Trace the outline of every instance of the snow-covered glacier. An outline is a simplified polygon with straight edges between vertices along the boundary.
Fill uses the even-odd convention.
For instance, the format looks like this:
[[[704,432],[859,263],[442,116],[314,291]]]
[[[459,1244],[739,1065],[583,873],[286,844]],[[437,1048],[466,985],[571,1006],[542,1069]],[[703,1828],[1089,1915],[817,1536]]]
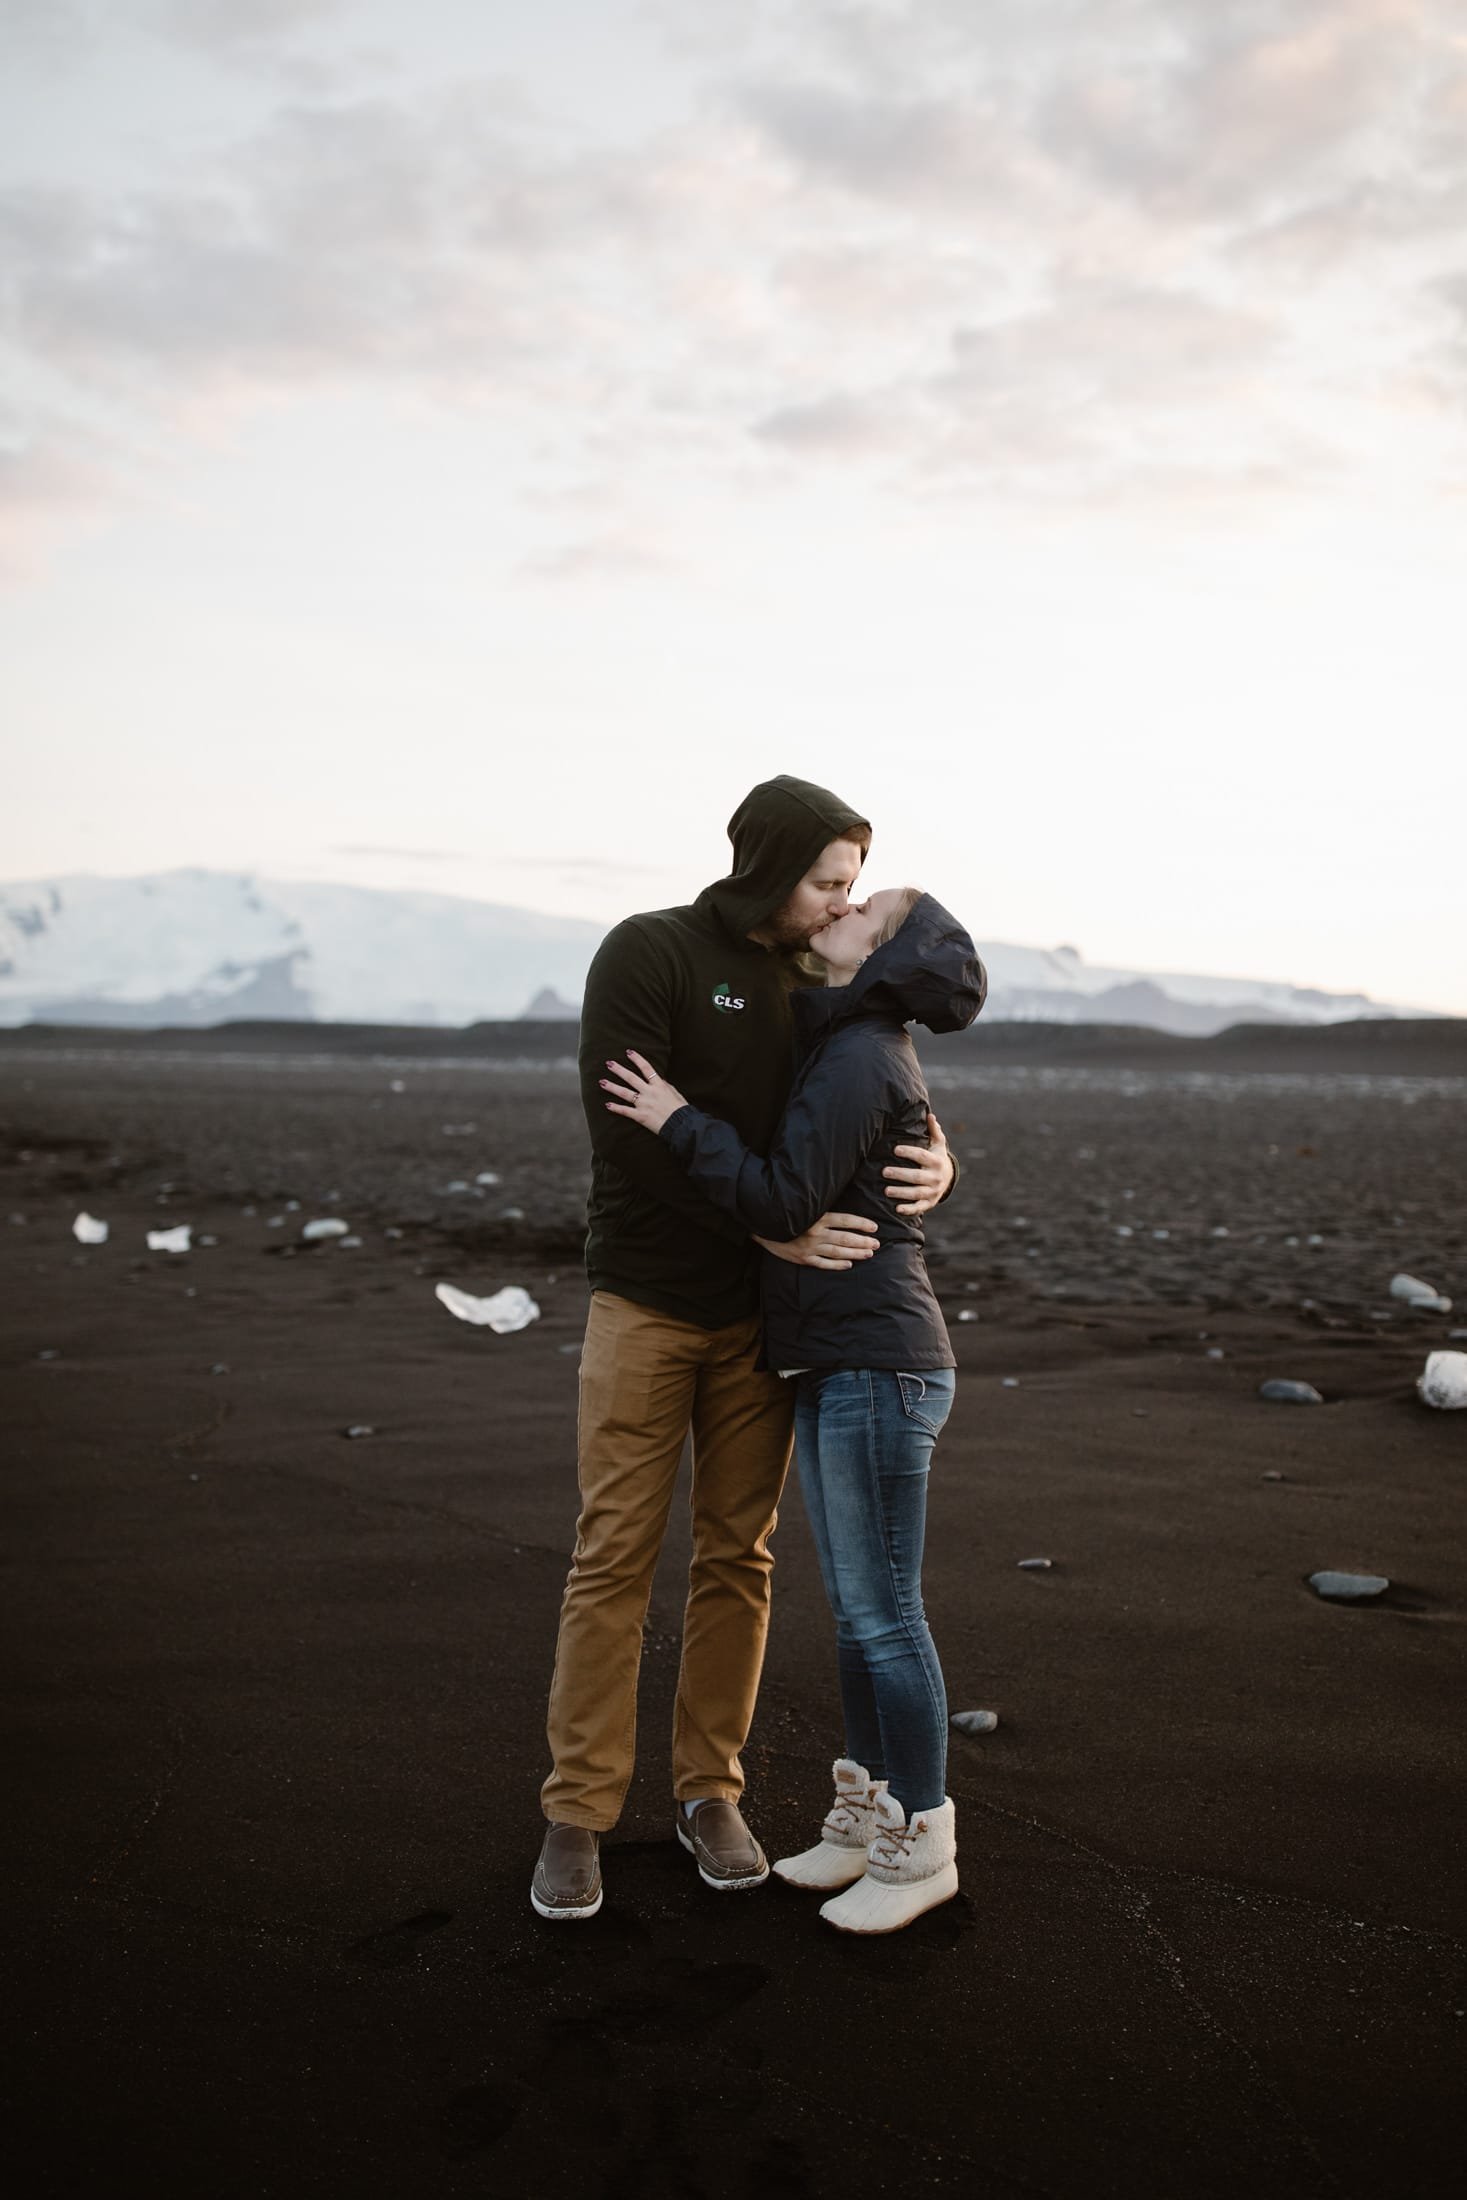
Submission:
[[[141,877],[68,876],[0,886],[0,1026],[40,1021],[141,1025],[206,1025],[243,1018],[449,1026],[565,1010],[580,999],[587,967],[605,929],[595,923],[451,896],[185,868]],[[988,1018],[1132,1024],[1202,1036],[1237,1022],[1324,1023],[1362,1016],[1420,1015],[1355,994],[1331,994],[1278,981],[1124,969],[1088,964],[1077,950],[982,942],[990,977]]]

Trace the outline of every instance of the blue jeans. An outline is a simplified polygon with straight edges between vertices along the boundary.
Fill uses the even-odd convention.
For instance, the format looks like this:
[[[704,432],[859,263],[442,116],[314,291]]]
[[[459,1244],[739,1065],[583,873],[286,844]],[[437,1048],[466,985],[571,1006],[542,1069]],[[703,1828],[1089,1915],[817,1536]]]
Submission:
[[[915,1373],[860,1369],[802,1373],[796,1380],[796,1454],[802,1491],[837,1632],[837,1652],[847,1754],[884,1780],[907,1813],[940,1807],[945,1797],[947,1707],[943,1676],[924,1613],[921,1589],[928,1470],[934,1443],[951,1409],[956,1381],[952,1369]]]

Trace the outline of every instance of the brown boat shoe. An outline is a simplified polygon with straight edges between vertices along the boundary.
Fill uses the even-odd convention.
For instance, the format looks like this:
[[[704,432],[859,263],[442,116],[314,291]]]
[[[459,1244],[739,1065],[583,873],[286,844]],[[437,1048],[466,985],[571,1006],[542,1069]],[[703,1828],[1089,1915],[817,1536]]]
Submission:
[[[595,1831],[552,1821],[548,1828],[532,1881],[530,1897],[533,1909],[542,1917],[555,1920],[579,1920],[593,1917],[602,1906],[603,1890],[599,1859],[599,1836]]]
[[[745,1824],[736,1804],[715,1798],[677,1807],[677,1839],[695,1858],[701,1880],[716,1891],[736,1891],[760,1886],[769,1876],[769,1866],[764,1852]]]

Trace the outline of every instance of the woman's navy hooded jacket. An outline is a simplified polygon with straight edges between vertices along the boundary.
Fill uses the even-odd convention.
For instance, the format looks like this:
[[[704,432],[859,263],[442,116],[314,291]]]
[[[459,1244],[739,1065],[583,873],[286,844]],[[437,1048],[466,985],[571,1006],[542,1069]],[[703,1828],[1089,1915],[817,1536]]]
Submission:
[[[759,1236],[787,1242],[830,1210],[859,1214],[879,1223],[880,1248],[874,1257],[837,1273],[764,1257],[761,1278],[766,1362],[778,1369],[876,1368],[918,1370],[953,1366],[950,1340],[926,1272],[921,1219],[896,1214],[881,1172],[898,1144],[926,1144],[928,1095],[906,1023],[916,1020],[937,1034],[965,1028],[978,1015],[986,995],[986,974],[968,932],[932,897],[924,894],[894,937],[872,952],[848,986],[805,989],[792,999],[797,1066],[791,1094],[767,1159],[749,1151],[729,1124],[686,1105],[669,1118],[659,1134],[705,1196]]]

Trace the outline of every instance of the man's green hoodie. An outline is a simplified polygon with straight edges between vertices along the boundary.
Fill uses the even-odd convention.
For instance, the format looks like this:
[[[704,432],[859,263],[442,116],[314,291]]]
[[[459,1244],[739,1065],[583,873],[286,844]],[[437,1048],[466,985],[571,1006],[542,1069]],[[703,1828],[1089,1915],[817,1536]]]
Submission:
[[[767,1151],[792,1082],[789,992],[804,981],[790,953],[765,948],[747,937],[781,906],[830,841],[847,837],[869,844],[870,824],[826,789],[782,775],[753,788],[729,822],[733,871],[687,906],[632,916],[611,930],[595,957],[587,981],[580,1033],[581,1090],[593,1151],[586,1262],[591,1285],[705,1328],[723,1327],[758,1312],[758,1249],[738,1223],[703,1198],[662,1143],[633,1122],[608,1113],[599,1081],[608,1063],[635,1047],[698,1107],[731,1123],[753,1152]]]

